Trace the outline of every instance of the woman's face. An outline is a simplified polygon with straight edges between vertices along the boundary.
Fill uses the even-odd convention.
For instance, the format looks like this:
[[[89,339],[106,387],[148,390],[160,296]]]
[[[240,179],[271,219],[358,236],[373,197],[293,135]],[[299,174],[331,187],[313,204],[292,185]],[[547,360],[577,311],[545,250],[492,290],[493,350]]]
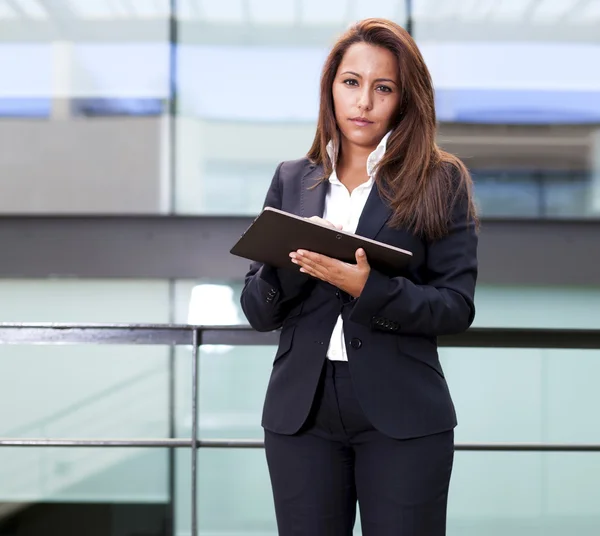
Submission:
[[[391,127],[391,124],[400,100],[397,60],[391,52],[384,48],[364,43],[356,43],[348,48],[341,62],[333,82],[332,90],[336,121],[344,141],[363,148],[374,149]]]

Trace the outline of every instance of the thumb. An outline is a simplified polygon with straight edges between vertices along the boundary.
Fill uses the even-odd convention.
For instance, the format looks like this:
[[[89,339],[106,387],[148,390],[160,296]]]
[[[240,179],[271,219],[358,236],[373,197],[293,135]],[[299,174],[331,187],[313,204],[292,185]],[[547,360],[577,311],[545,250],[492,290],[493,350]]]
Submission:
[[[359,248],[356,252],[355,254],[358,267],[361,268],[369,267],[365,251],[361,248]]]

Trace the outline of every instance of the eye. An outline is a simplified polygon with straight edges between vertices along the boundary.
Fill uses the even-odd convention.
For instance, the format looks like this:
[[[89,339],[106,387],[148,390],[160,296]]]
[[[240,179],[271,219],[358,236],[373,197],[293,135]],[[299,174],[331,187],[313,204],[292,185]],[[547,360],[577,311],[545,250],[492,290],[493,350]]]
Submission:
[[[383,85],[381,85],[376,88],[379,92],[380,91],[387,93],[391,93],[392,92],[392,88],[388,87],[390,86]]]
[[[356,86],[358,85],[358,81],[355,79],[350,78],[343,81],[344,84],[351,86]]]

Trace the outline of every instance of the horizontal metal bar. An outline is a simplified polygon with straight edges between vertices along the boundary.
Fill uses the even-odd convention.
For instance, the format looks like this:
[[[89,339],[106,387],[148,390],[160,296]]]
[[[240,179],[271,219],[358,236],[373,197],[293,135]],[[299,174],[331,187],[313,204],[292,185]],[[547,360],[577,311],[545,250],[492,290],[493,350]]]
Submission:
[[[194,328],[202,332],[202,344],[253,345],[277,345],[279,332],[258,333],[247,325],[237,326],[203,326],[160,324],[23,324],[0,323],[0,344],[125,344],[148,345],[192,345]]]
[[[16,326],[0,325],[0,342],[6,344],[122,344],[165,345],[182,345],[191,344],[192,336],[192,331],[186,328],[178,328],[167,326],[146,327],[142,326],[64,326],[56,325],[42,326],[24,325],[20,327]]]
[[[440,337],[438,341],[439,346],[445,347],[502,348],[526,348],[549,349],[600,349],[600,330],[572,329],[538,329],[516,328],[472,328],[462,334],[444,337]]]
[[[11,447],[137,447],[160,448],[193,448],[193,442],[189,439],[50,439],[28,438],[0,438],[0,446]],[[584,444],[514,443],[458,443],[454,446],[456,451],[501,452],[600,452],[600,444]],[[263,440],[239,439],[199,439],[195,442],[196,448],[243,449],[260,449],[264,448]]]
[[[467,451],[526,452],[600,452],[600,444],[546,444],[524,443],[498,443],[494,444],[476,443],[459,443],[455,445],[455,451]]]
[[[29,438],[0,438],[0,446],[11,447],[138,447],[161,448],[193,448],[193,443],[191,439],[51,439]]]
[[[196,329],[201,331],[203,344],[246,345],[277,345],[279,335],[277,331],[262,333],[256,332],[249,325],[233,326],[202,326],[167,324],[64,324],[42,323],[0,323],[0,343],[11,344],[133,344],[156,345],[192,345],[192,332]],[[600,349],[600,330],[504,328],[473,328],[459,335],[440,337],[438,342],[441,347],[509,348]]]
[[[264,345],[277,345],[279,340],[279,331],[267,332],[257,332],[248,326],[243,327],[229,328],[222,327],[215,329],[211,327],[202,329],[202,344],[215,344],[259,346]]]
[[[200,448],[211,448],[228,449],[232,448],[239,449],[259,449],[264,448],[264,442],[261,440],[237,439],[228,439],[224,440],[220,439],[207,439],[205,440],[201,439],[197,441],[197,446]]]

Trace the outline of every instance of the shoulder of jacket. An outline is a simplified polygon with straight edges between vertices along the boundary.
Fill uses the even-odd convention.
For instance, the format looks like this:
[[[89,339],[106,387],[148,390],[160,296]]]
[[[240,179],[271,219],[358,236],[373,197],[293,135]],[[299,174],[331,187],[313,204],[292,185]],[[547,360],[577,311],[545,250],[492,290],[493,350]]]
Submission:
[[[298,159],[280,162],[279,169],[280,180],[290,181],[301,178],[305,171],[314,166],[307,157],[305,157]]]

